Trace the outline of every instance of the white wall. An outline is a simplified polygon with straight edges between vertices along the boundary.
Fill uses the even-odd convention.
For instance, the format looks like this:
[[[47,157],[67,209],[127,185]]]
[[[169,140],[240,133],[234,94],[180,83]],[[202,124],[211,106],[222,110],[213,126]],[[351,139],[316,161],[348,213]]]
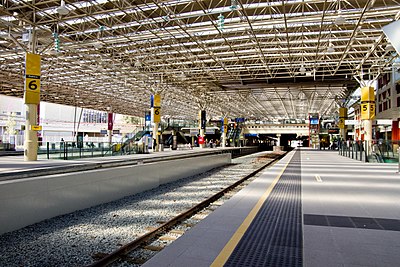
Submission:
[[[49,103],[45,102],[41,102],[40,107],[40,117],[46,120],[67,121],[73,122],[74,120],[75,111],[75,107],[64,105]],[[78,121],[81,108],[77,108],[76,111],[76,121]]]
[[[24,106],[22,98],[12,97],[10,96],[0,95],[0,113],[6,112],[21,112],[24,116]]]
[[[44,137],[43,141],[58,141],[62,138],[69,141],[73,139],[74,125],[74,116],[75,118],[75,127],[77,127],[82,108],[77,108],[75,113],[75,107],[64,105],[51,103],[42,101],[40,104],[40,124],[43,128],[42,136]],[[15,117],[17,124],[16,128],[21,130],[21,125],[25,125],[25,106],[22,98],[0,95],[0,136],[2,133],[2,128],[5,127],[9,112],[19,112],[22,114]],[[120,130],[121,134],[130,133],[136,129],[137,125],[126,124],[123,119],[123,115],[115,113],[114,130]],[[79,125],[79,131],[89,133],[100,133],[101,130],[107,130],[107,123],[85,123],[81,121]],[[104,140],[100,139],[95,139],[90,141],[108,141],[108,137],[104,137]],[[114,136],[114,142],[118,141],[122,138],[117,135]],[[47,139],[46,136],[52,136]]]
[[[111,168],[105,169],[39,177],[34,178],[0,182],[0,234],[18,229],[45,219],[119,199],[126,196],[134,194],[157,187],[162,184],[201,173],[216,167],[222,166],[231,162],[231,154],[221,154],[189,158],[138,165]]]

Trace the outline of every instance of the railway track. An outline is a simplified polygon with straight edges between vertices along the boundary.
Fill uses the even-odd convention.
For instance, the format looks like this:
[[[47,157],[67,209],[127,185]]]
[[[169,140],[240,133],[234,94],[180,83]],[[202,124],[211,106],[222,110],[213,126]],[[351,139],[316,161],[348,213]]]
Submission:
[[[142,235],[131,242],[124,245],[110,254],[98,253],[92,256],[97,261],[88,267],[112,266],[117,266],[125,264],[136,266],[140,266],[156,253],[164,248],[166,244],[172,242],[181,236],[188,230],[210,214],[214,210],[223,204],[224,200],[227,200],[248,183],[250,179],[254,178],[260,171],[273,164],[286,154],[269,153],[259,157],[255,160],[260,162],[266,160],[267,162],[231,185],[223,189],[189,209],[168,221],[159,221],[159,227],[147,227],[148,232]]]

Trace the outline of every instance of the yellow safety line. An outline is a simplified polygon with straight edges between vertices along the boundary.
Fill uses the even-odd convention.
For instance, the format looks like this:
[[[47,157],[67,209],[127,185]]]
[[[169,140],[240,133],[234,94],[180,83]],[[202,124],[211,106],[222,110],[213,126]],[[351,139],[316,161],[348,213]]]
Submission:
[[[276,184],[287,167],[291,160],[294,154],[294,152],[290,159],[283,168],[281,172],[277,176],[261,197],[245,219],[219,254],[210,266],[215,267],[223,266],[226,262],[239,242],[261,208],[263,204],[270,194]]]

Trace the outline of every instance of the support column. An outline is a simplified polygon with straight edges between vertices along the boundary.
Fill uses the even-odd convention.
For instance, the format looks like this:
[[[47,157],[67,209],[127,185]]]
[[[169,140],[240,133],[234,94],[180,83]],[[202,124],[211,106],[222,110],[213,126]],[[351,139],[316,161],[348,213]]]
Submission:
[[[38,144],[37,131],[41,130],[41,127],[37,123],[37,114],[38,106],[40,102],[40,62],[41,58],[40,55],[26,53],[25,58],[25,73],[24,96],[24,100],[26,111],[25,137],[24,148],[24,161],[36,161],[37,159]]]
[[[27,161],[36,161],[37,159],[38,144],[37,131],[33,130],[32,131],[32,126],[35,126],[37,121],[37,105],[35,104],[25,104],[26,112],[26,121],[24,150],[25,150],[24,156],[24,160]]]
[[[283,147],[281,145],[281,134],[277,134],[277,141],[276,146],[273,147],[273,151],[283,151]]]
[[[228,120],[225,116],[222,120],[223,127],[221,128],[223,128],[221,132],[222,132],[222,143],[221,147],[225,148],[226,147],[227,135],[228,124]]]
[[[110,112],[108,114],[108,140],[110,147],[112,143],[113,127],[113,114],[114,113]]]
[[[198,143],[200,148],[205,148],[205,138],[206,120],[206,112],[205,110],[201,110],[199,113],[200,123],[200,134],[198,139]]]
[[[364,132],[365,132],[364,136],[364,140],[369,142],[369,143],[371,142],[373,138],[372,137],[372,120],[364,120],[363,122]]]
[[[161,97],[159,94],[155,94],[151,96],[151,114],[153,125],[152,137],[152,141],[156,143],[154,144],[153,145],[153,152],[157,152],[160,151],[159,144],[159,137],[158,132],[159,124],[161,121]]]
[[[340,131],[340,137],[342,141],[345,141],[347,138],[347,128],[345,124],[345,121],[348,117],[348,109],[344,107],[340,107],[342,108],[339,108],[339,120],[338,124]]]
[[[205,148],[205,131],[204,129],[200,129],[199,147],[201,148]],[[202,140],[204,141],[201,141]]]
[[[156,144],[152,143],[153,145],[153,152],[157,152],[159,151],[159,147],[157,146],[159,146],[158,135],[158,130],[159,124],[158,122],[154,122],[153,126],[152,137],[152,142],[156,142],[154,143]]]
[[[363,87],[361,90],[361,114],[362,124],[364,128],[364,139],[366,142],[367,155],[371,154],[372,138],[372,127],[373,121],[375,118],[375,99],[374,88],[372,87]]]

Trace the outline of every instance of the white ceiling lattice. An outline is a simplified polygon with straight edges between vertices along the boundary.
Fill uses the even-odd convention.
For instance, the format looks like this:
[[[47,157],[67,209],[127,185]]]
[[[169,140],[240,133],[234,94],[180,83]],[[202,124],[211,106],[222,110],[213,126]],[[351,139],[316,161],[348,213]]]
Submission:
[[[397,56],[393,50],[386,49],[387,41],[381,28],[400,17],[400,1],[372,0],[353,1],[341,0],[236,1],[190,1],[186,0],[160,1],[131,1],[121,0],[65,1],[69,14],[59,15],[55,9],[60,6],[60,1],[8,0],[0,3],[0,94],[23,96],[23,84],[24,52],[33,45],[23,38],[24,32],[33,31],[37,37],[34,41],[35,52],[42,55],[42,100],[46,101],[102,110],[112,107],[112,111],[124,114],[142,116],[149,107],[150,95],[155,91],[161,92],[162,98],[162,114],[185,118],[196,118],[199,106],[205,107],[216,116],[242,117],[264,119],[305,118],[309,112],[329,115],[337,110],[337,102],[351,92],[357,85],[354,76],[370,79],[389,70],[392,62]],[[54,49],[54,32],[60,37],[60,48],[58,52]],[[219,25],[220,15],[224,16],[224,27]]]

